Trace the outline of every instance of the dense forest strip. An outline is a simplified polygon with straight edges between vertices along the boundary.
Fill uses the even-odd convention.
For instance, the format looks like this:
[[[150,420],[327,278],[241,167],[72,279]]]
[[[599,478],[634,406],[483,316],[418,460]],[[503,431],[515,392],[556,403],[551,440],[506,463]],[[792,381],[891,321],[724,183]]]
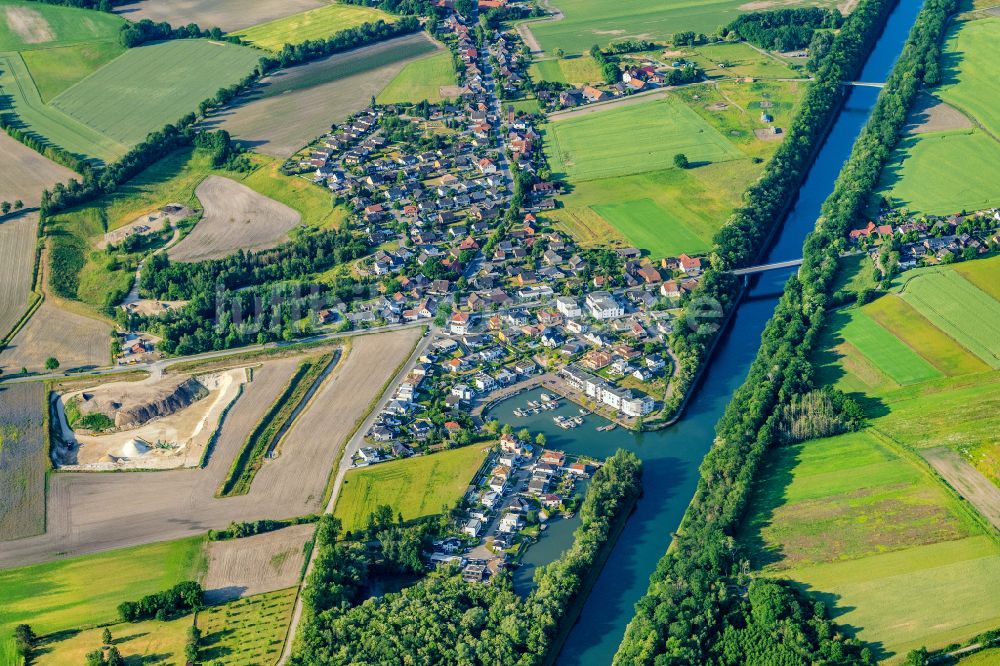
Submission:
[[[263,462],[265,454],[272,450],[280,435],[285,431],[291,420],[297,414],[321,376],[334,359],[333,352],[321,356],[307,359],[300,364],[284,389],[248,437],[239,453],[235,458],[229,471],[219,490],[218,496],[223,497],[245,494],[249,491],[253,479]]]
[[[763,176],[744,193],[743,203],[715,236],[709,265],[704,274],[696,297],[687,303],[670,339],[670,344],[680,362],[671,380],[671,391],[658,418],[647,422],[647,427],[659,427],[676,415],[694,386],[720,331],[718,325],[699,325],[707,303],[717,304],[727,316],[737,306],[741,293],[741,281],[730,273],[730,269],[748,265],[759,257],[784,219],[812,162],[847,94],[842,81],[856,78],[870,50],[880,34],[886,19],[899,0],[866,0],[850,15],[831,42],[815,49],[809,64],[815,76],[783,141],[768,163]]]
[[[927,0],[869,119],[824,206],[822,218],[804,243],[804,262],[798,276],[792,277],[763,335],[761,348],[742,387],[736,392],[717,428],[717,440],[703,462],[698,488],[670,550],[659,562],[646,595],[640,600],[615,659],[615,664],[764,663],[874,664],[872,651],[841,635],[825,615],[824,605],[805,599],[783,582],[752,578],[745,573],[746,556],[735,536],[743,515],[757,468],[767,449],[781,440],[783,408],[817,388],[810,358],[828,307],[846,231],[862,214],[883,167],[900,139],[910,108],[921,86],[938,82],[941,37],[958,0]],[[858,22],[874,21],[889,3],[884,0],[866,0],[848,20],[831,49],[832,58],[818,79],[849,71],[838,50],[860,48],[866,32]]]

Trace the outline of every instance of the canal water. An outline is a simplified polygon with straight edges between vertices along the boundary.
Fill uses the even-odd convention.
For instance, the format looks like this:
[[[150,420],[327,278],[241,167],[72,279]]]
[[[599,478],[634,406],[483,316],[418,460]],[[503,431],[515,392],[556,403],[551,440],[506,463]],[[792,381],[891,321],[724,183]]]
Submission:
[[[696,487],[698,466],[714,440],[714,427],[735,389],[743,382],[758,348],[761,334],[774,309],[790,271],[777,271],[757,277],[717,348],[702,383],[678,424],[657,432],[635,434],[619,429],[609,432],[596,432],[603,420],[589,416],[582,427],[565,431],[552,422],[553,415],[575,413],[577,408],[568,404],[559,411],[519,419],[512,412],[541,391],[522,394],[496,406],[487,414],[515,427],[545,433],[551,447],[604,459],[620,447],[635,451],[644,462],[644,494],[607,561],[557,662],[565,666],[610,664],[633,613],[634,605],[647,589],[649,578],[669,544]],[[800,258],[803,240],[816,223],[822,202],[828,197],[857,136],[867,120],[880,90],[873,88],[854,88],[800,191],[799,198],[762,264]],[[862,73],[860,81],[885,82],[923,3],[917,0],[902,0],[893,12]],[[546,536],[528,551],[525,570],[518,573],[519,588],[525,584],[536,565],[554,559],[571,541],[572,524],[554,525]]]

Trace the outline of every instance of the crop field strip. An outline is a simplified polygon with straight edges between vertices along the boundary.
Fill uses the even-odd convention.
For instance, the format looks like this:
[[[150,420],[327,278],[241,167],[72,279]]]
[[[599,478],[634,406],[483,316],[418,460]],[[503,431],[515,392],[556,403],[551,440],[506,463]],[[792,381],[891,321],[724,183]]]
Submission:
[[[113,7],[114,11],[133,22],[147,19],[157,22],[165,21],[175,26],[186,25],[193,22],[205,28],[218,27],[224,31],[234,31],[271,21],[293,14],[323,6],[329,0],[172,0],[166,3],[159,0],[137,0]]]
[[[202,584],[206,592],[206,601],[212,603],[284,589],[298,584],[304,560],[306,542],[314,535],[315,523],[291,526],[271,532],[235,539],[209,542],[206,546],[208,565]]]
[[[13,219],[0,221],[0,341],[9,334],[25,312],[32,286],[33,269],[36,253],[38,213],[24,213]]]
[[[107,321],[83,315],[61,308],[47,299],[11,340],[6,348],[0,351],[0,369],[6,373],[17,372],[23,367],[32,372],[42,372],[47,358],[54,357],[59,360],[62,370],[108,366],[110,355],[110,334],[112,327]]]
[[[142,46],[132,49],[52,100],[53,107],[123,145],[132,145],[143,141],[147,134],[177,120],[195,109],[199,102],[214,95],[219,89],[240,79],[255,67],[260,57],[260,52],[250,48],[205,40],[183,39]]]
[[[125,49],[116,41],[99,41],[62,47],[22,51],[21,55],[43,102],[48,102],[59,94],[123,53]]]
[[[407,63],[402,69],[377,96],[377,102],[384,104],[391,104],[405,102],[417,102],[425,100],[432,103],[442,101],[441,87],[456,85],[456,75],[453,65],[450,52],[443,50],[432,55]]]
[[[964,262],[951,266],[952,269],[995,300],[1000,302],[1000,278],[1000,256],[971,262]]]
[[[203,634],[203,646],[200,652],[201,662],[207,664],[221,664],[225,666],[256,666],[275,663],[280,652],[290,620],[297,591],[295,587],[281,591],[252,596],[220,606],[213,606],[200,613],[198,622]]]
[[[45,430],[45,392],[41,383],[0,386],[0,496],[0,542],[43,533],[45,524],[45,480],[48,464]]]
[[[344,30],[380,20],[389,23],[394,22],[394,16],[380,10],[362,6],[334,3],[231,33],[261,48],[277,51],[286,43],[299,44],[309,40],[324,39]]]
[[[399,75],[405,64],[431,53],[436,47],[425,33],[416,33],[368,45],[285,70],[268,77],[252,91],[234,100],[223,112],[210,117],[203,123],[206,127],[225,129],[235,137],[250,142],[257,151],[283,158],[289,157],[311,140],[329,130],[330,124],[342,122],[350,115],[364,108],[373,95],[377,95]]]
[[[907,281],[901,296],[939,328],[958,341],[993,368],[1000,369],[1000,303],[952,270],[924,273]]]
[[[390,461],[373,466],[348,471],[334,509],[334,515],[342,520],[345,531],[363,528],[368,516],[379,504],[391,505],[394,514],[402,514],[404,521],[440,513],[444,505],[451,506],[459,500],[485,459],[486,452],[482,445],[473,445],[413,458]]]
[[[856,348],[884,373],[897,383],[905,385],[924,381],[941,376],[940,372],[927,361],[861,310],[853,309],[838,313],[837,317],[844,321],[839,330],[844,339]]]

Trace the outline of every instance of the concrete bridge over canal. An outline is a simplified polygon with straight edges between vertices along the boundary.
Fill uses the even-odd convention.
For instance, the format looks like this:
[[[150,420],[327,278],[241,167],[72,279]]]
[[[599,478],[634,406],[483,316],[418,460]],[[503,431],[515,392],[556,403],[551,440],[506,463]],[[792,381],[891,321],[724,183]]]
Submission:
[[[845,81],[842,85],[856,87],[880,88],[884,88],[886,84],[885,83],[873,82],[851,81]]]
[[[755,266],[735,269],[730,272],[734,275],[746,276],[764,272],[798,266],[803,263],[803,258]]]

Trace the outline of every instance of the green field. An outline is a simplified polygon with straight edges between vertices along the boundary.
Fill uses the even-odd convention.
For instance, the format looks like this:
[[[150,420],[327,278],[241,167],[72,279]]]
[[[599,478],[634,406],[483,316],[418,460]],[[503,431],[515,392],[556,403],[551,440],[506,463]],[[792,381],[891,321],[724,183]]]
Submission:
[[[438,102],[443,100],[440,89],[444,86],[454,86],[457,82],[450,52],[445,50],[428,57],[407,64],[376,98],[379,103],[386,104],[423,101]]]
[[[112,641],[128,664],[141,664],[145,666],[179,666],[184,663],[184,651],[188,630],[192,625],[192,616],[188,615],[171,621],[152,621],[116,624],[109,627],[112,634]],[[63,666],[69,664],[86,664],[86,654],[101,646],[103,628],[95,628],[65,632],[66,636],[60,634],[58,640],[45,640],[38,648],[38,656],[32,659],[32,666]]]
[[[901,296],[936,326],[970,350],[993,368],[1000,369],[1000,303],[954,271],[946,269],[930,269],[906,279]]]
[[[203,635],[199,657],[200,663],[229,666],[252,666],[275,663],[283,645],[297,591],[295,587],[286,590],[256,595],[218,606],[211,607],[198,614],[198,625]]]
[[[106,162],[111,162],[122,156],[127,150],[126,146],[102,134],[98,131],[68,116],[50,105],[44,103],[20,54],[0,54],[0,91],[6,94],[9,106],[28,129],[45,140],[79,156],[90,157]]]
[[[10,633],[16,624],[24,622],[30,623],[35,632],[41,635],[115,620],[119,603],[166,589],[181,581],[197,579],[204,567],[202,552],[202,539],[198,537],[149,545],[14,569],[0,571],[0,664],[13,664]]]
[[[91,74],[126,50],[118,42],[105,41],[81,44],[65,47],[24,51],[21,55],[30,71],[33,80],[43,101],[48,102],[62,92]]]
[[[9,0],[0,0],[0,51],[22,51],[32,49],[43,49],[85,42],[106,41],[117,41],[121,26],[127,22],[115,14],[46,4],[39,2],[13,2]]]
[[[379,20],[394,22],[393,16],[380,10],[361,6],[334,3],[329,5],[262,24],[232,33],[262,48],[276,51],[281,49],[284,44],[299,44],[309,40],[324,39],[344,30]]]
[[[742,541],[751,547],[753,564],[768,573],[795,581],[826,600],[840,626],[881,649],[885,657],[924,644],[937,647],[967,637],[1000,620],[1000,601],[987,584],[1000,572],[1000,547],[969,519],[963,507],[920,465],[864,432],[775,449],[770,455],[763,474],[756,483]]]
[[[941,87],[935,92],[949,103],[976,117],[981,123],[995,134],[1000,134],[1000,80],[996,75],[996,64],[1000,55],[1000,18],[990,17],[971,21],[958,22],[950,32],[944,48]]]
[[[1000,280],[998,276],[1000,272],[1000,256],[971,262],[965,262],[951,266],[951,269],[964,277],[970,282],[989,295],[995,300],[1000,301]]]
[[[892,196],[897,205],[928,214],[945,215],[965,210],[976,210],[1000,205],[1000,169],[1000,144],[979,129],[965,129],[929,133],[906,137],[900,143],[882,174],[879,193]]]
[[[599,66],[589,54],[575,56],[537,60],[529,67],[529,75],[533,81],[545,81],[569,84],[578,86],[586,84],[604,83],[603,75]]]
[[[682,50],[683,58],[694,62],[703,69],[709,78],[726,77],[785,78],[804,78],[805,74],[793,69],[789,62],[776,56],[763,54],[744,42],[718,43],[701,45],[693,48],[688,47]]]
[[[611,243],[641,247],[649,251],[653,257],[671,256],[679,251],[693,253],[707,249],[715,233],[729,217],[747,186],[760,174],[762,166],[753,164],[750,160],[739,160],[686,170],[674,169],[574,183],[570,193],[560,198],[563,207],[544,213],[545,217],[570,234],[584,247],[606,246]],[[616,219],[610,221],[597,212],[602,209]],[[628,203],[641,202],[636,207]],[[657,222],[651,229],[649,222]]]
[[[546,130],[546,149],[554,172],[565,176],[572,182],[629,175],[644,171],[657,171],[673,167],[673,156],[683,152],[694,165],[730,161],[746,157],[734,145],[673,95],[661,99],[574,117],[551,123]]]
[[[850,309],[834,314],[831,321],[845,341],[857,349],[882,372],[899,384],[903,385],[920,382],[938,377],[942,374],[925,359],[901,341],[892,333],[881,326],[863,310]]]
[[[460,499],[486,457],[487,450],[478,444],[424,456],[387,462],[370,467],[350,470],[345,477],[343,487],[337,499],[334,511],[335,516],[341,519],[345,530],[352,530],[364,527],[371,512],[379,505],[391,505],[394,514],[401,513],[405,521],[442,512],[444,506],[451,507]]]
[[[722,25],[729,23],[741,13],[740,6],[747,4],[744,0],[677,0],[670,2],[650,2],[646,0],[619,0],[615,2],[604,0],[561,0],[553,3],[566,16],[563,20],[552,22],[532,22],[531,29],[545,51],[551,53],[559,47],[568,53],[578,53],[588,50],[593,44],[606,45],[613,41],[631,38],[636,39],[668,40],[674,33],[689,30],[710,34]],[[835,7],[839,4],[836,0],[793,0],[780,5],[790,5]]]
[[[257,50],[225,43],[214,43],[207,40],[174,40],[132,49],[54,99],[52,106],[110,138],[127,145],[141,142],[148,134],[196,109],[199,102],[214,95],[220,88],[234,83],[252,70],[262,55]]]

